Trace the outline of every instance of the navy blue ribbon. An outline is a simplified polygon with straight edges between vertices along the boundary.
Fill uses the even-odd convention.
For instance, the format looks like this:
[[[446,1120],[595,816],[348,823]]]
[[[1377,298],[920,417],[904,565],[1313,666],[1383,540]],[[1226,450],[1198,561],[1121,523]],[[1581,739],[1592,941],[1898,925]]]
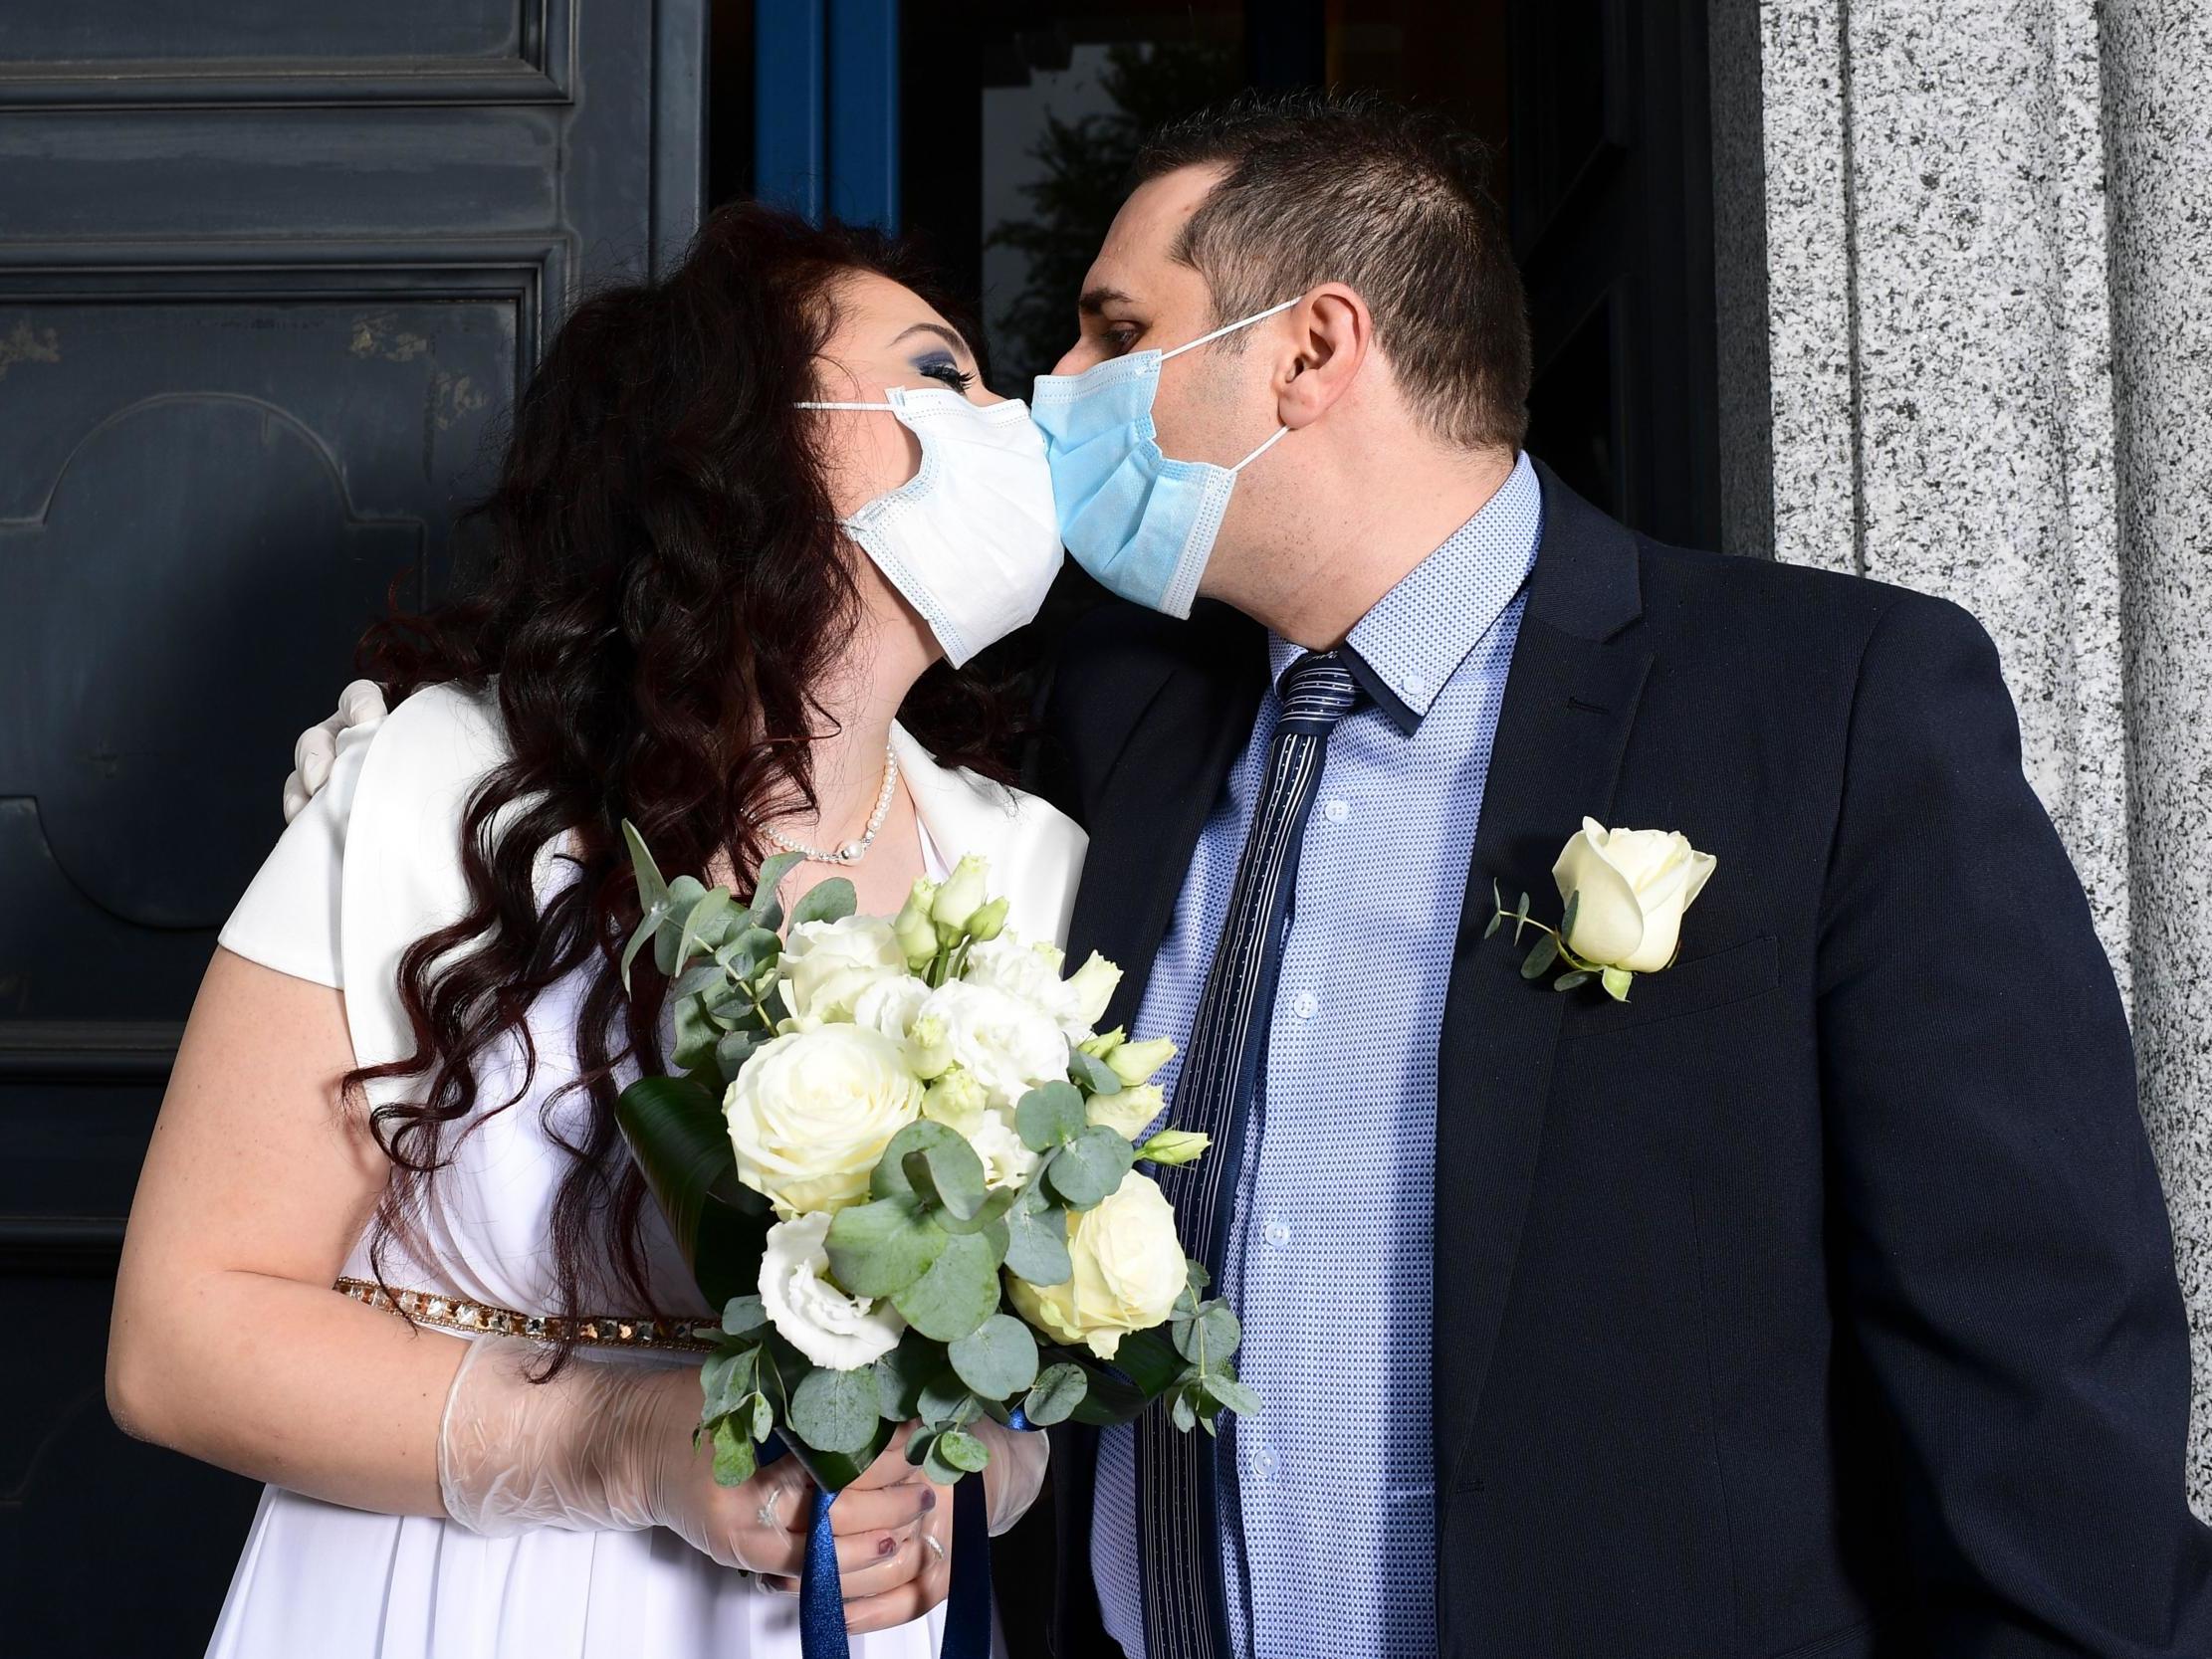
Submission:
[[[955,1486],[952,1562],[940,1659],[990,1659],[993,1603],[988,1510],[981,1477],[966,1477]],[[800,1584],[800,1642],[802,1659],[849,1659],[850,1651],[831,1514],[837,1493],[818,1488],[813,1490]],[[1035,1431],[1018,1406],[1010,1412],[1008,1426],[1023,1433]],[[771,1438],[775,1453],[783,1449]]]

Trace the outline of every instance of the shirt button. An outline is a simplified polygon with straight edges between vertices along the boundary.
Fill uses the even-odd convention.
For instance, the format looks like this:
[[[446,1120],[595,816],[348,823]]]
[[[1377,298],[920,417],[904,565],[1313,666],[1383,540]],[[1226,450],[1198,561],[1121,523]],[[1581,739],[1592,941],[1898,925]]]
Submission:
[[[1427,690],[1427,683],[1423,675],[1410,673],[1404,676],[1400,683],[1402,690],[1409,696],[1419,696]]]
[[[1264,1236],[1270,1244],[1277,1246],[1287,1245],[1291,1237],[1291,1230],[1286,1224],[1278,1220],[1270,1220],[1265,1227]]]
[[[1311,1019],[1318,1010],[1318,1000],[1311,992],[1301,991],[1293,998],[1292,1009],[1299,1019]]]
[[[1324,803],[1324,814],[1329,821],[1340,823],[1347,820],[1350,810],[1349,805],[1345,800],[1332,798]]]
[[[1265,1480],[1275,1472],[1277,1465],[1276,1455],[1263,1446],[1252,1451],[1247,1458],[1247,1464],[1252,1474],[1256,1479]]]

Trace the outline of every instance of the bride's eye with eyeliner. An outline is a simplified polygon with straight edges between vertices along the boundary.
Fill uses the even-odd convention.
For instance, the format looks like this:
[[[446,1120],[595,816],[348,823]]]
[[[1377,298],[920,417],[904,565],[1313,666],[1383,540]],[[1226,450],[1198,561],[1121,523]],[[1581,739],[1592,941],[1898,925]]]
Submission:
[[[955,391],[965,394],[975,383],[975,375],[963,370],[952,359],[940,357],[915,365],[921,374],[937,379]]]

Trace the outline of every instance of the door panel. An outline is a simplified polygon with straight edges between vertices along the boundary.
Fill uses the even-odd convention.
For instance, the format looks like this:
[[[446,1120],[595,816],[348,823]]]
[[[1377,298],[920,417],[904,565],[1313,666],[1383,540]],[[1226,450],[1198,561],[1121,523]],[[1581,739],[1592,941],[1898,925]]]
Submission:
[[[413,604],[438,591],[453,560],[453,513],[482,484],[504,413],[577,286],[663,258],[696,223],[701,182],[704,0],[234,0],[183,9],[159,0],[10,0],[0,11],[0,1314],[15,1337],[0,1359],[0,1629],[26,1654],[196,1653],[203,1647],[255,1497],[249,1484],[123,1439],[107,1420],[101,1379],[111,1277],[133,1182],[184,1014],[220,924],[279,830],[278,793],[294,733],[329,711],[360,629],[392,590]]]

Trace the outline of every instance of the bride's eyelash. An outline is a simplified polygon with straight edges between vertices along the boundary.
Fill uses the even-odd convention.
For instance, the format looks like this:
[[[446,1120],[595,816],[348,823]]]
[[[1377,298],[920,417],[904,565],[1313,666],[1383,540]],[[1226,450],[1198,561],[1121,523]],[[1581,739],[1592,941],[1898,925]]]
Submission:
[[[935,378],[955,390],[964,394],[975,384],[975,375],[961,369],[952,360],[941,358],[917,365],[919,373]]]

